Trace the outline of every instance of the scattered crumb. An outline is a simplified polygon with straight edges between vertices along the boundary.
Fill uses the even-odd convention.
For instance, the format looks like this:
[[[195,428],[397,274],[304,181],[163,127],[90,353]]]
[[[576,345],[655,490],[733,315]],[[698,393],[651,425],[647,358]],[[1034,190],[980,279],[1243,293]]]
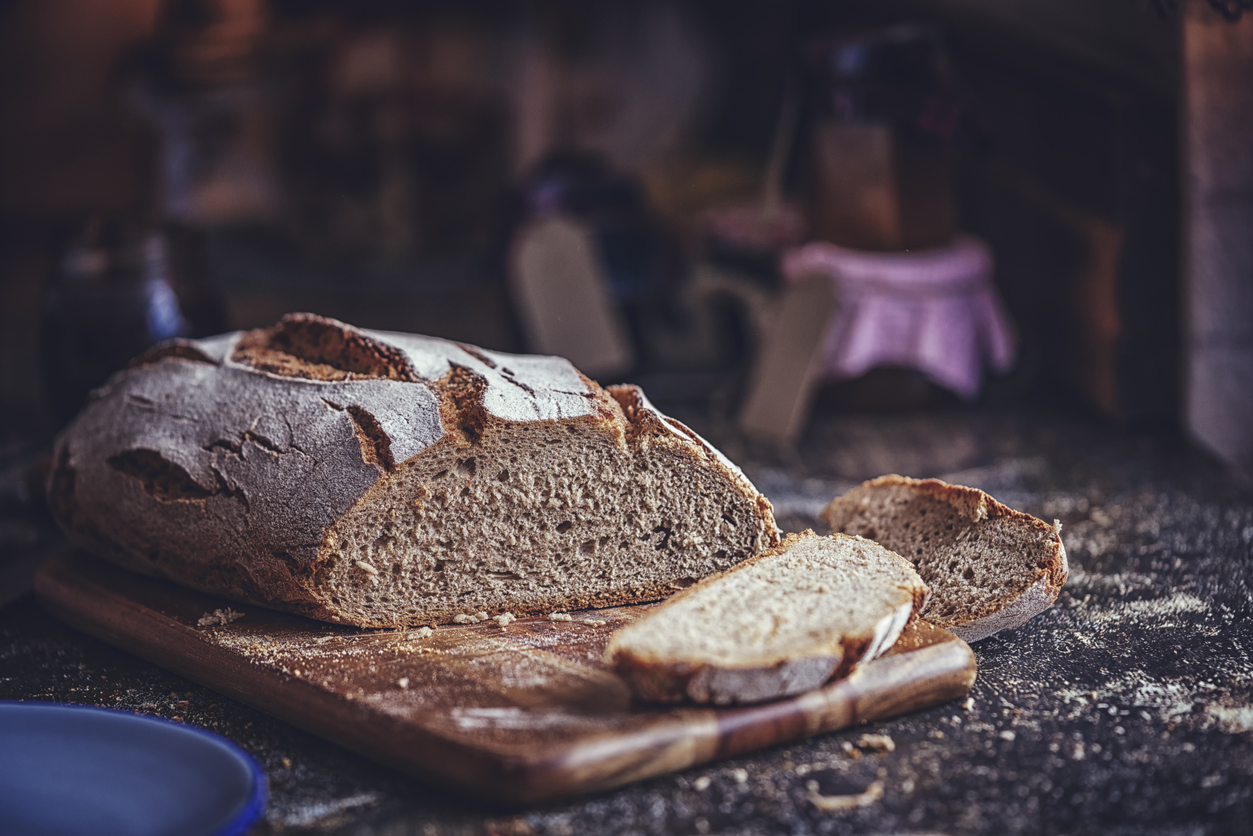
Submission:
[[[471,624],[478,623],[481,619],[475,614],[458,614],[452,619],[455,624]]]
[[[746,769],[740,768],[732,770],[732,776],[737,783],[742,784],[746,782],[748,778],[748,773]]]
[[[850,741],[841,741],[841,747],[845,754],[852,759],[856,759],[861,757],[861,753]]]
[[[894,741],[889,735],[883,734],[868,734],[862,734],[857,743],[858,747],[866,749],[872,749],[884,752],[893,752],[896,747]]]
[[[403,690],[408,689],[410,682],[409,677],[402,677],[397,681],[397,685]]]
[[[973,710],[974,705],[974,701],[972,697],[968,697],[963,703],[962,706],[963,710],[968,712]]]
[[[281,760],[283,767],[290,770],[292,767],[292,762],[290,758],[284,757]]]
[[[810,782],[809,800],[818,809],[826,811],[834,811],[852,809],[867,806],[882,798],[884,785],[883,780],[876,780],[868,786],[864,792],[854,795],[846,795],[828,796],[818,793],[816,782]]]
[[[556,621],[568,622],[572,621],[572,617],[567,613],[557,612],[549,613],[549,620]]]
[[[328,635],[317,638],[315,641],[316,644],[324,644],[336,638],[332,635]]]
[[[227,625],[234,621],[244,617],[245,613],[235,611],[229,607],[225,609],[216,609],[211,613],[205,613],[198,621],[198,626],[203,627],[217,625]]]
[[[711,785],[711,778],[708,776],[700,776],[691,784],[696,791],[704,791]]]
[[[607,623],[603,620],[595,619],[586,619],[582,623],[592,626],[603,626]]]
[[[426,638],[433,634],[434,630],[429,626],[423,626],[409,632],[411,637],[421,639]]]
[[[1015,732],[1009,730],[1001,731],[999,736],[1003,739],[1007,741],[1011,741],[1015,740],[1016,736]]]
[[[1243,706],[1229,707],[1218,705],[1205,705],[1205,713],[1214,720],[1223,731],[1234,734],[1253,731],[1253,706]]]
[[[517,620],[515,616],[510,612],[505,612],[495,617],[494,619],[501,628],[504,629],[511,623]]]

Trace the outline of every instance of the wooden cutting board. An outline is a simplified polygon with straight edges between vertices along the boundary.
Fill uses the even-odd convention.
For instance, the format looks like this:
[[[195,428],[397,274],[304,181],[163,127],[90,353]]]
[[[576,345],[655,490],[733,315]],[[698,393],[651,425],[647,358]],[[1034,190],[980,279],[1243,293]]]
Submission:
[[[84,556],[66,555],[51,559],[37,575],[34,587],[46,606],[73,626],[224,694],[421,779],[507,804],[522,804],[609,788],[773,745],[942,703],[965,695],[975,679],[975,659],[968,645],[948,632],[925,624],[910,628],[891,652],[818,691],[762,705],[729,709],[653,707],[634,704],[624,684],[606,668],[601,658],[610,633],[648,609],[642,606],[575,612],[567,623],[543,616],[523,618],[503,628],[494,622],[440,628],[426,636],[422,630],[366,631],[335,626],[256,607],[237,605],[165,582],[134,575]],[[226,625],[198,626],[204,616],[234,605],[246,615]]]

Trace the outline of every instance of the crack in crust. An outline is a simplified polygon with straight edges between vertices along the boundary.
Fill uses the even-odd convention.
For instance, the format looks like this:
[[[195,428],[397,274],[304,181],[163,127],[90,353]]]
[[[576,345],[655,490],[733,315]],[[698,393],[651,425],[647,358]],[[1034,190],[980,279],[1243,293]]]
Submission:
[[[385,379],[417,383],[419,378],[402,350],[365,335],[357,329],[344,323],[312,314],[287,314],[274,326],[245,333],[239,338],[231,360],[279,376],[325,381],[365,379]]]
[[[136,369],[155,364],[163,360],[173,358],[213,365],[218,365],[217,361],[207,355],[192,341],[180,338],[176,338],[156,345],[131,362],[127,368]]]
[[[347,412],[354,425],[354,432],[361,445],[363,459],[387,472],[393,471],[396,466],[391,450],[391,440],[371,412],[357,405],[347,406]]]
[[[455,409],[455,426],[459,429],[469,442],[473,443],[481,438],[490,418],[483,401],[487,386],[487,381],[483,376],[465,366],[452,364],[451,369],[440,382],[439,386],[450,398]]]
[[[127,476],[138,480],[146,493],[161,502],[202,502],[214,496],[223,496],[239,500],[247,507],[249,503],[242,490],[230,484],[220,471],[213,469],[217,484],[212,489],[206,488],[198,483],[181,467],[155,451],[146,449],[133,449],[110,457],[105,461],[111,468]]]

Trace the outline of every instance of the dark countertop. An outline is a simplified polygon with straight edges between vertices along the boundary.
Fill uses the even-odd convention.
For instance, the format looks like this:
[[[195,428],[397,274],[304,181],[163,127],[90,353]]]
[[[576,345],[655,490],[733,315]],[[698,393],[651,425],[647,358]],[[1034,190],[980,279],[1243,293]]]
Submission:
[[[272,794],[265,820],[253,832],[337,834],[834,833],[1253,833],[1253,492],[1195,451],[1165,440],[1120,434],[1075,417],[1039,411],[939,411],[902,415],[819,415],[796,454],[781,459],[749,450],[723,428],[679,409],[676,413],[721,446],[774,502],[783,529],[817,528],[821,505],[860,479],[888,472],[940,477],[984,488],[1008,505],[1061,522],[1072,574],[1055,607],[1019,630],[974,644],[980,670],[970,700],[637,784],[629,788],[516,813],[453,799],[59,624],[28,593],[0,606],[0,699],[50,700],[116,707],[181,719],[227,736],[252,753],[268,772]],[[58,548],[58,536],[22,520],[0,520],[0,560],[12,565]],[[856,810],[819,809],[810,795],[858,793],[877,780],[884,782],[882,799]],[[890,735],[896,749],[886,753],[852,747],[866,731]]]

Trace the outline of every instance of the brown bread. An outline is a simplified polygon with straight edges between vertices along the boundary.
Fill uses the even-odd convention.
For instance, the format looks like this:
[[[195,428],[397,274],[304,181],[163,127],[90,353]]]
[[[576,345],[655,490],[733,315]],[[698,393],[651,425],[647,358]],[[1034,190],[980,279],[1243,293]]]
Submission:
[[[50,503],[59,522],[78,544],[125,567],[218,594],[339,623],[378,627],[444,622],[466,613],[537,612],[650,600],[731,566],[779,541],[770,505],[733,464],[683,425],[658,413],[635,386],[601,388],[560,358],[506,355],[432,338],[366,331],[311,315],[289,315],[272,328],[159,346],[106,384],[57,442],[49,487]]]
[[[778,546],[719,575],[701,581],[615,633],[607,649],[607,659],[641,699],[660,702],[690,701],[719,704],[753,703],[808,691],[889,649],[924,604],[928,590],[909,562],[872,541],[844,535],[820,537],[809,531],[789,536]]]
[[[1004,629],[1018,627],[1052,605],[1067,577],[1067,562],[1058,522],[1051,525],[1027,514],[1010,509],[980,490],[949,484],[936,479],[918,480],[890,474],[870,481],[831,502],[821,514],[833,531],[859,535],[877,541],[911,561],[932,592],[921,618],[973,642]]]

